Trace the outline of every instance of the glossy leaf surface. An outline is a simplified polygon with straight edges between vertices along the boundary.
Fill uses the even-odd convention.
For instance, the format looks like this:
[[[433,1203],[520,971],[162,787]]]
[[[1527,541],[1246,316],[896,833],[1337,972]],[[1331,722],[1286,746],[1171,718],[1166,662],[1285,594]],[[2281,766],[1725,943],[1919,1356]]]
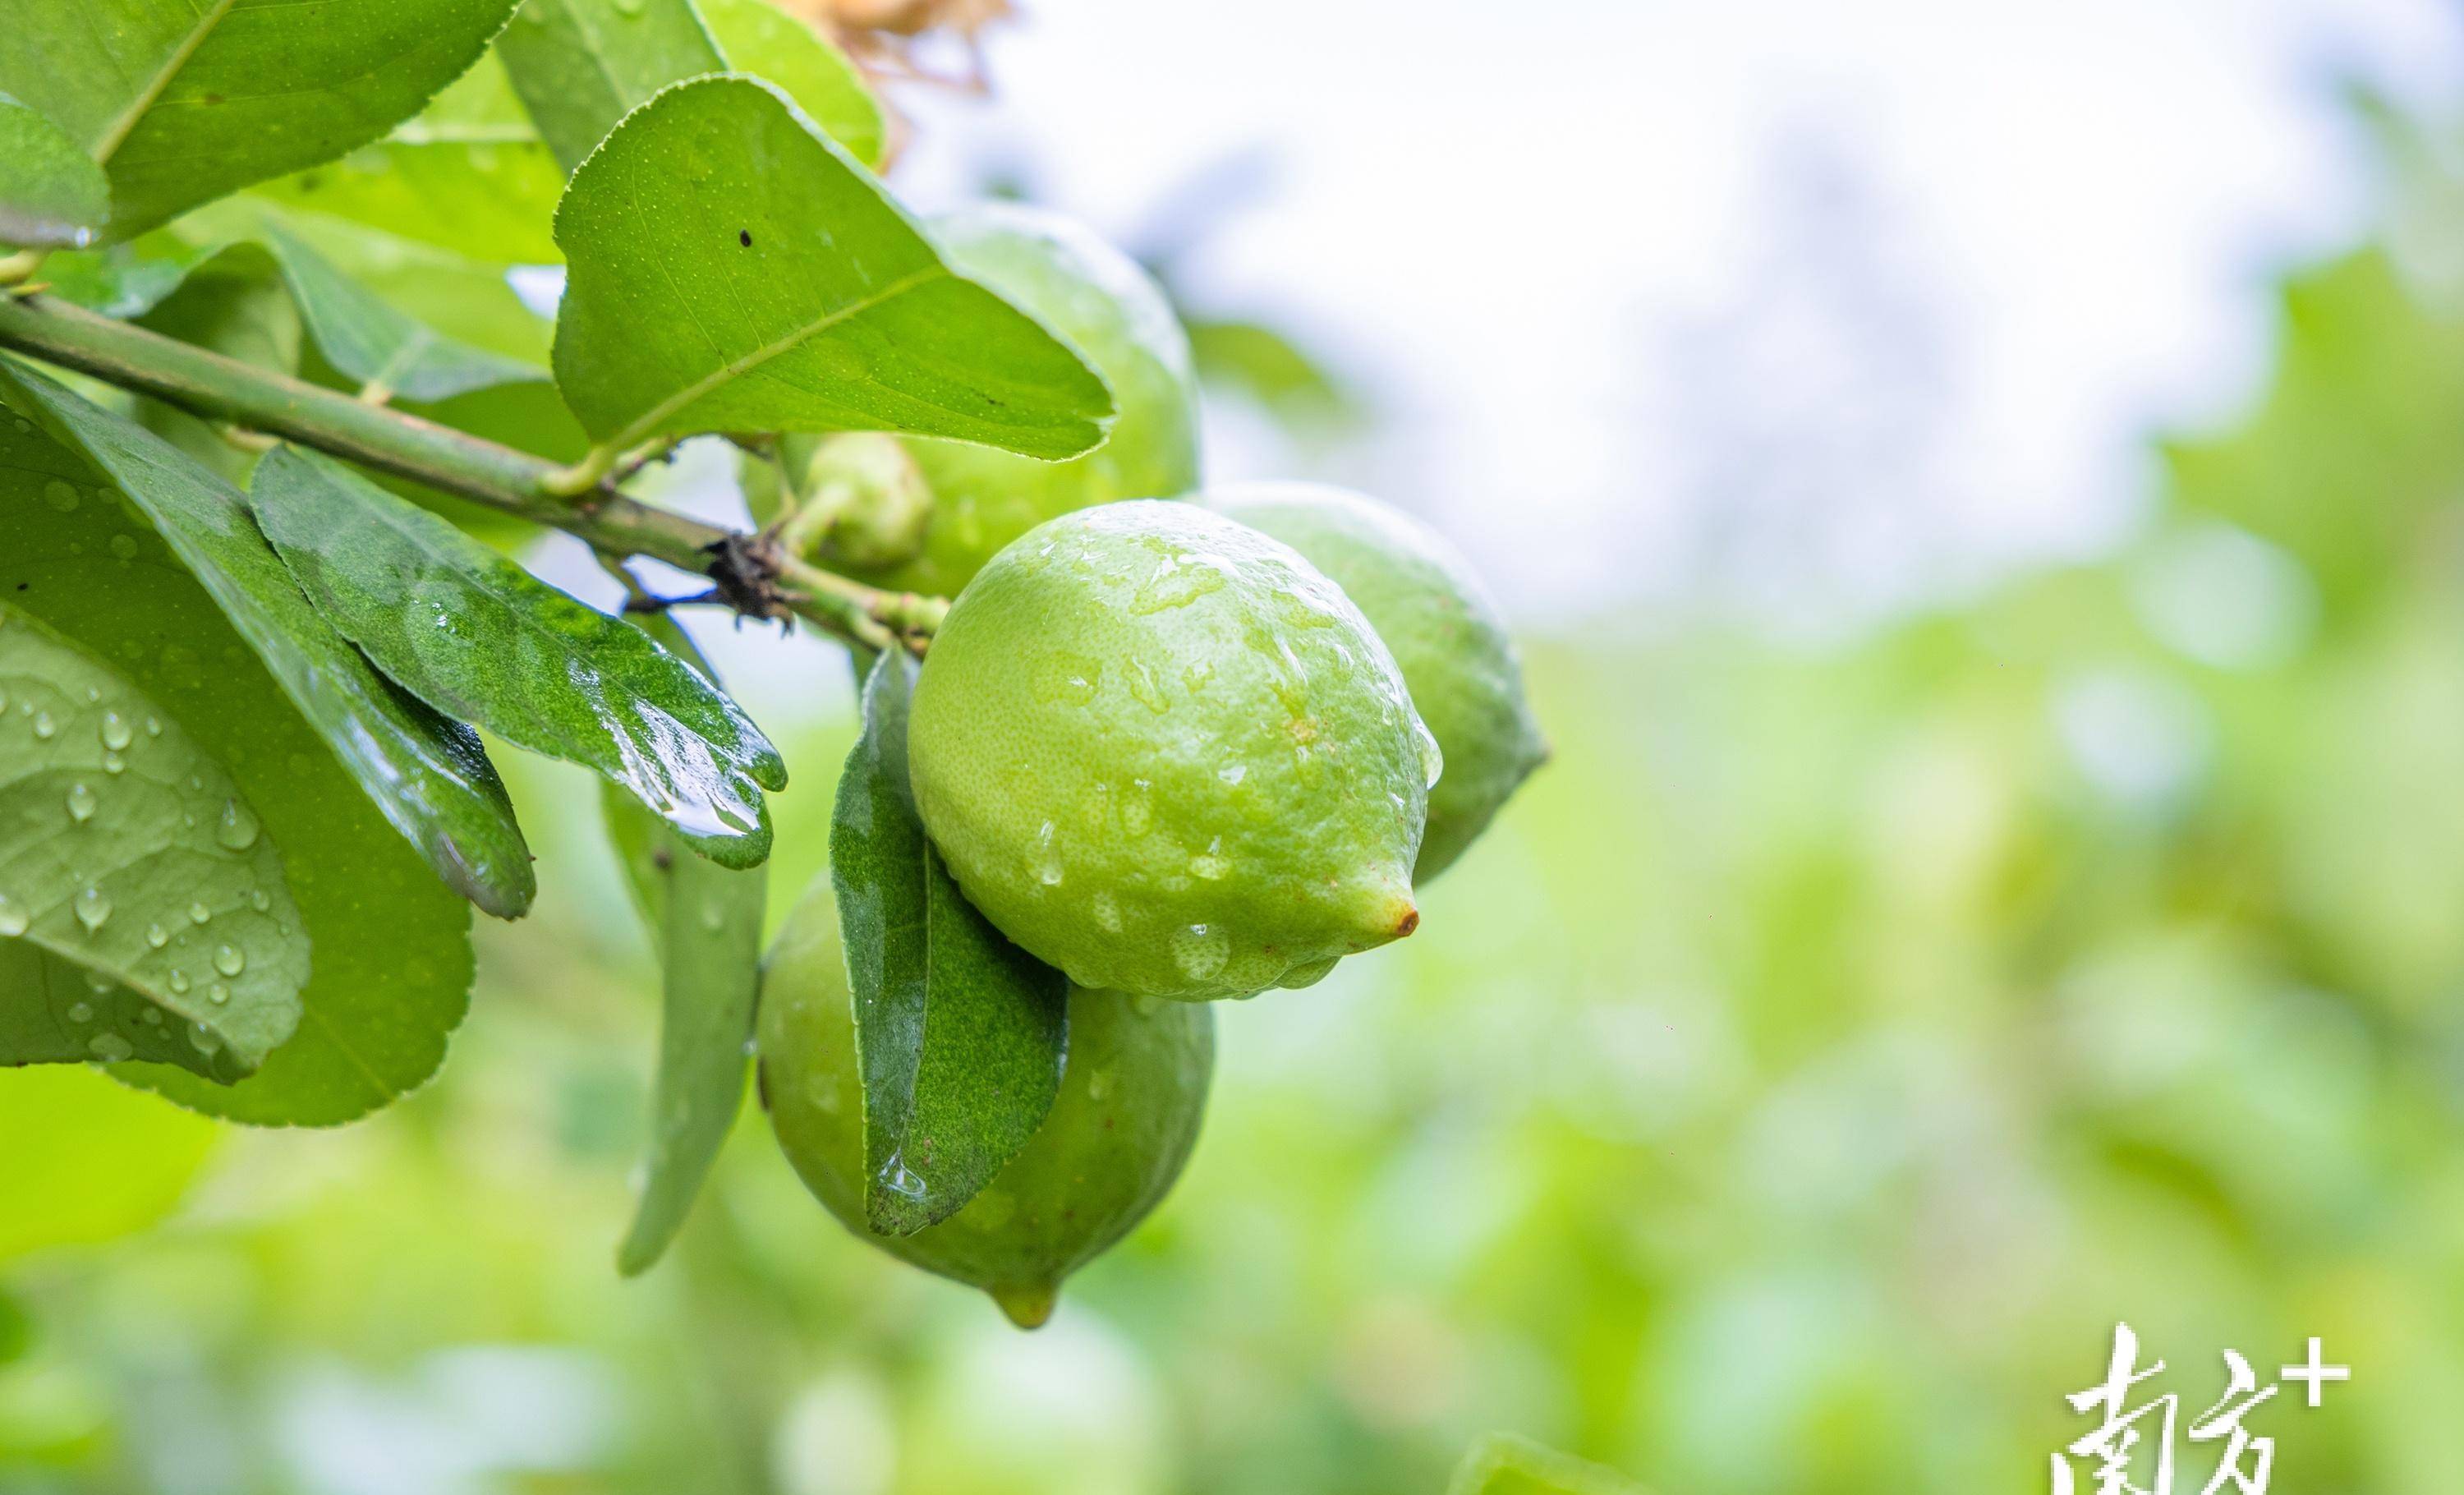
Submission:
[[[0,980],[0,1064],[154,1057],[230,1078],[253,1069],[295,1030],[311,962],[308,939],[260,817],[227,773],[164,709],[115,670],[24,612],[0,602],[0,956],[23,966],[44,950],[53,968]],[[0,483],[20,509],[38,500],[33,480],[13,476]],[[77,494],[73,485],[48,478],[39,498],[46,508]]]
[[[906,726],[915,666],[902,651],[874,663],[863,692],[864,729],[839,784],[831,841],[831,869],[848,966],[864,1093],[868,1218],[874,1231],[909,1235],[957,1213],[1040,1127],[1059,1088],[1067,1046],[1067,979],[1013,945],[965,901],[925,836],[907,783]]]
[[[418,848],[445,883],[488,912],[510,918],[526,910],[535,889],[528,853],[500,781],[471,729],[439,715],[386,679],[313,608],[253,523],[243,495],[148,431],[89,403],[25,366],[0,361],[0,397],[119,484],[207,590],[386,819]]]
[[[11,0],[0,60],[0,90],[48,116],[108,174],[112,194],[109,235],[129,238],[192,207],[249,185],[329,160],[379,138],[471,66],[509,15],[514,0],[357,0],[351,4],[301,4],[295,0]]]
[[[758,989],[768,869],[733,870],[693,854],[675,831],[612,785],[603,785],[602,811],[660,959],[663,997],[660,1045],[643,1187],[636,1214],[617,1257],[620,1270],[633,1276],[654,1264],[681,1226],[741,1106]],[[671,620],[654,616],[643,627],[673,655],[709,673],[707,663]]]
[[[465,1009],[472,970],[468,908],[386,822],[320,724],[312,722],[189,563],[119,480],[44,430],[54,407],[25,396],[31,380],[19,375],[0,392],[14,407],[0,416],[0,598],[110,667],[161,714],[165,740],[175,728],[231,778],[235,799],[256,819],[258,844],[275,847],[311,955],[297,1027],[252,1076],[227,1088],[163,1065],[121,1064],[112,1072],[200,1110],[260,1124],[331,1124],[353,1119],[415,1088],[434,1071]],[[214,960],[224,934],[275,910],[272,893],[231,883],[163,925],[167,951],[184,961]],[[358,689],[334,660],[284,655],[282,669],[304,668],[337,713]],[[115,888],[102,932],[138,934],[137,949],[152,949],[151,917],[134,914]],[[247,839],[244,821],[224,829],[219,813],[210,824],[218,838]],[[198,512],[173,497],[164,510],[192,523]],[[174,467],[179,459],[152,442],[158,463]],[[55,386],[39,386],[57,402],[74,399]],[[268,910],[254,909],[254,890],[268,892]],[[88,726],[104,747],[106,721]],[[258,538],[264,561],[280,566]]]
[[[623,620],[596,611],[531,576],[519,564],[328,458],[286,447],[272,452],[258,468],[253,499],[265,531],[320,611],[405,690],[455,719],[475,722],[518,746],[591,768],[627,789],[675,826],[697,850],[730,866],[751,867],[767,855],[770,834],[761,789],[784,787],[785,766],[766,738],[705,676]]]
[[[874,179],[765,83],[733,76],[680,83],[634,112],[577,172],[559,213],[556,234],[571,267],[554,351],[558,385],[594,440],[618,447],[705,430],[884,429],[961,438],[1051,458],[1073,456],[1101,441],[1112,414],[1111,392],[1067,343],[981,286],[957,276]]]

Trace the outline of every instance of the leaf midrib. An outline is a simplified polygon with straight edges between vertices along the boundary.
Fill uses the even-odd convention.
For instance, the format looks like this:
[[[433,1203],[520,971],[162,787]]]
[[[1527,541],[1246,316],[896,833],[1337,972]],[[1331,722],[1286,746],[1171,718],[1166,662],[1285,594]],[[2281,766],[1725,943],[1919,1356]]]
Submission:
[[[687,407],[713,389],[741,376],[842,323],[940,278],[956,278],[946,266],[936,262],[919,269],[842,308],[726,363],[655,405],[606,439],[604,445],[624,449],[649,438],[671,416]]]
[[[99,141],[92,153],[98,164],[105,166],[143,115],[156,102],[170,80],[182,70],[235,4],[237,0],[212,0],[207,11],[199,16],[198,22]]]

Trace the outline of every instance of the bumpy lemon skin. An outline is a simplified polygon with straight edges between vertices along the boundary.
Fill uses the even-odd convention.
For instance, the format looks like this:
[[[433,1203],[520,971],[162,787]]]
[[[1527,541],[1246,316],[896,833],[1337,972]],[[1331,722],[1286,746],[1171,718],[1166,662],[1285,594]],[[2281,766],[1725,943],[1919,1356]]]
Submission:
[[[1409,882],[1438,755],[1385,646],[1342,591],[1285,544],[1193,504],[1138,500],[1079,511],[1039,526],[996,557],[957,599],[928,650],[912,702],[910,777],[925,825],[967,896],[1012,939],[1083,986],[1184,1000],[1212,1000],[1316,979],[1333,959],[1409,934],[1419,922]]]
[[[1309,483],[1253,483],[1213,486],[1204,495],[1205,506],[1286,542],[1339,585],[1369,620],[1398,662],[1416,708],[1444,753],[1444,775],[1429,795],[1428,819],[1415,868],[1415,885],[1424,885],[1458,859],[1521,784],[1550,755],[1527,698],[1519,657],[1496,606],[1462,554],[1427,527],[1385,504],[1346,490]]]
[[[1053,1108],[1037,1132],[972,1201],[942,1222],[907,1237],[876,1236],[866,1227],[862,1090],[849,988],[828,876],[825,872],[787,921],[765,959],[759,1036],[760,1091],[782,1149],[807,1187],[847,1230],[900,1260],[987,1291],[1021,1328],[1036,1328],[1049,1314],[1063,1279],[1113,1244],[1156,1207],[1179,1176],[1194,1149],[1212,1075],[1215,1048],[1211,1008],[1075,989],[1070,994],[1067,1064]]]
[[[1127,498],[1177,496],[1197,488],[1200,475],[1197,385],[1186,336],[1160,287],[1132,259],[1070,218],[1024,206],[990,203],[934,219],[930,232],[952,267],[1025,309],[1085,355],[1111,388],[1117,412],[1109,439],[1092,452],[1066,462],[1046,462],[960,441],[902,438],[934,497],[921,555],[899,566],[850,572],[871,584],[927,595],[954,596],[992,555],[1040,521],[1077,508]]]

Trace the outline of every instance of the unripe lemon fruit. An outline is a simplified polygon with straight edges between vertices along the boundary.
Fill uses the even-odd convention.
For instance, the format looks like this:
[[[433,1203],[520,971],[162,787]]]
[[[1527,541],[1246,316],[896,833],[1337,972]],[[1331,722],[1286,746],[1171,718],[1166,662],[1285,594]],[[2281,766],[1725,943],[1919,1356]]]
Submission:
[[[1235,997],[1316,979],[1339,957],[1408,934],[1419,922],[1409,878],[1439,758],[1388,649],[1343,592],[1285,544],[1192,504],[1138,500],[1080,511],[1042,524],[994,558],[955,602],[930,646],[915,687],[909,730],[910,776],[923,823],[968,898],[1010,938],[1081,985],[1185,1000]]]
[[[864,1106],[850,990],[828,876],[824,874],[790,917],[765,959],[759,1035],[760,1090],[783,1151],[806,1185],[844,1227],[880,1249],[927,1270],[982,1288],[1023,1329],[1047,1318],[1063,1279],[1115,1242],[1154,1209],[1179,1176],[1195,1144],[1214,1065],[1212,1010],[1199,1006],[1073,988],[1069,996],[1067,1064],[1053,1108],[1028,1143],[963,1208],[940,1222],[904,1238],[876,1235],[865,1225]]]
[[[1462,555],[1426,526],[1383,504],[1342,489],[1305,483],[1258,483],[1212,487],[1204,496],[1207,507],[1286,542],[1336,583],[1366,616],[1397,661],[1417,711],[1443,752],[1445,773],[1429,794],[1427,823],[1415,868],[1416,883],[1426,883],[1458,858],[1526,778],[1547,758],[1548,749],[1527,699],[1519,659],[1497,608]]]
[[[903,565],[874,569],[850,564],[848,572],[872,584],[929,595],[954,596],[993,554],[1037,523],[1072,509],[1127,498],[1177,496],[1199,481],[1198,406],[1187,338],[1160,288],[1133,260],[1073,220],[1040,209],[996,203],[935,219],[931,232],[951,266],[1029,312],[1077,348],[1100,373],[1113,394],[1117,413],[1108,440],[1087,455],[1055,464],[957,440],[901,438],[933,498],[920,554]]]

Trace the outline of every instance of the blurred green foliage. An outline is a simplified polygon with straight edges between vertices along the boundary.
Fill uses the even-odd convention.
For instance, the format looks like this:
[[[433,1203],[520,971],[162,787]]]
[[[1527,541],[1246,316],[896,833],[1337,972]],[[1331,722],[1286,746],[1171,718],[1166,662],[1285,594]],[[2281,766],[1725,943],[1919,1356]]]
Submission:
[[[2464,1377],[2464,314],[2390,253],[2371,248],[2292,278],[2270,387],[2236,429],[2166,447],[2164,493],[2125,548],[1819,652],[1707,626],[1531,641],[1529,666],[1557,756],[1458,869],[1426,891],[1422,933],[1312,988],[1225,1010],[1218,1095],[1190,1174],[1150,1226],[1084,1274],[1048,1330],[1019,1336],[971,1291],[915,1274],[845,1237],[804,1194],[749,1113],[670,1261],[639,1283],[615,1276],[651,1043],[653,971],[578,778],[537,769],[515,785],[544,863],[533,928],[486,930],[481,988],[445,1079],[377,1122],[341,1132],[216,1132],[86,1072],[0,1074],[0,1489],[252,1495],[598,1490],[816,1495],[1429,1495],[1477,1435],[1507,1426],[1638,1476],[1665,1495],[1815,1495],[2042,1489],[2048,1454],[2088,1429],[2059,1398],[2099,1379],[2116,1320],[2131,1321],[2192,1414],[2223,1391],[2224,1349],[2273,1369],[2317,1335],[2356,1375],[2315,1412],[2285,1396],[2255,1413],[2284,1495],[2409,1495],[2453,1483],[2448,1414]],[[800,777],[781,802],[774,922],[817,864],[846,716],[812,712],[781,737]],[[817,657],[801,693],[845,698],[844,669]]]

